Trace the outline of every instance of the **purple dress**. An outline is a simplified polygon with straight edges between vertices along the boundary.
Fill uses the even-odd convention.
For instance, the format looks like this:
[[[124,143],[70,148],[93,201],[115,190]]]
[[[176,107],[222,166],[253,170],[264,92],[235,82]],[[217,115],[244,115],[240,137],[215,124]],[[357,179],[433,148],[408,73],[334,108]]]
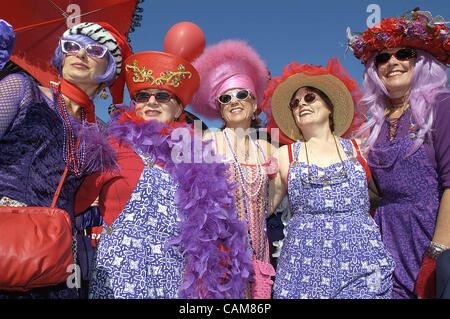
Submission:
[[[339,138],[348,158],[343,161],[346,173],[343,173],[341,161],[324,168],[310,164],[311,176],[321,177],[313,180],[308,180],[308,165],[303,162],[293,162],[290,167],[288,177],[288,193],[290,206],[293,216],[286,226],[286,235],[281,250],[274,287],[274,298],[304,299],[344,299],[389,298],[392,290],[392,275],[395,265],[391,256],[381,241],[379,228],[369,214],[369,202],[366,175],[364,169],[353,155],[353,150],[351,141]],[[295,159],[300,149],[300,140],[293,145]]]
[[[46,97],[30,79],[20,74],[11,74],[0,81],[0,200],[5,198],[22,203],[26,206],[45,207],[50,206],[62,174],[66,166],[63,156],[63,146],[65,142],[65,136],[62,116],[56,103]],[[81,259],[86,264],[85,251],[77,251],[81,246],[81,240],[86,240],[84,236],[77,234],[76,224],[73,211],[75,193],[84,177],[78,178],[73,172],[69,171],[64,181],[56,206],[66,211],[71,219],[74,238],[74,259],[78,265]],[[50,299],[79,298],[81,290],[69,287],[65,281],[57,285],[32,289],[26,292],[16,291],[0,291],[0,299],[13,298],[41,298]],[[91,163],[91,170],[85,169],[85,175],[90,174],[101,166],[100,160],[94,157],[98,154],[103,154],[103,164],[110,164],[99,142],[104,138],[97,133],[84,131],[85,135],[81,139],[87,144],[86,161]],[[75,133],[78,133],[82,126],[75,118],[69,115],[69,119]],[[81,270],[84,274],[86,270],[84,266]],[[95,149],[96,153],[90,151]]]
[[[417,137],[410,108],[399,118],[397,132],[395,138],[390,142],[388,118],[384,123],[376,143],[371,149],[368,156],[368,161],[375,182],[382,198],[377,209],[374,217],[381,230],[382,240],[392,254],[396,262],[392,298],[398,299],[405,298],[416,298],[415,289],[415,284],[425,251],[433,236],[443,187],[450,187],[450,170],[449,166],[450,154],[450,136],[444,131],[448,126],[450,99],[448,95],[440,97],[435,110],[435,120],[433,126],[433,143],[426,142],[415,152],[407,157]]]

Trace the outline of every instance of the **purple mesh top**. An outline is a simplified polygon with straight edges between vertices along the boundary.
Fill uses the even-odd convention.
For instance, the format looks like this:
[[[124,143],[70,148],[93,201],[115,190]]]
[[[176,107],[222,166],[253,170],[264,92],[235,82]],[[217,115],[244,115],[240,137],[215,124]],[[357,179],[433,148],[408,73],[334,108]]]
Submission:
[[[439,179],[439,184],[441,184],[443,189],[450,188],[450,135],[448,131],[450,124],[450,94],[447,93],[438,95],[436,99],[434,120],[432,128],[432,142],[428,141],[425,141],[424,146],[426,152],[433,166],[437,171]],[[398,126],[396,134],[397,137],[405,136],[407,134],[410,127],[414,122],[412,117],[412,113],[409,107],[398,120]],[[383,143],[389,141],[389,120],[386,118],[379,135],[378,141]]]
[[[31,86],[21,74],[11,74],[0,81],[0,97],[0,138],[3,136],[10,124],[15,117],[19,108],[20,107],[31,102],[33,98]]]

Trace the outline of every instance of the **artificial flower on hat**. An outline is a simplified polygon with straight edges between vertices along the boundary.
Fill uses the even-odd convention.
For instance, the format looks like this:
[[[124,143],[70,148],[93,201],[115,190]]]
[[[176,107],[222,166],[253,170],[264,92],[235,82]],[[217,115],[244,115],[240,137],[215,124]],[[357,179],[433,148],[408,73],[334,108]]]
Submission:
[[[385,18],[379,23],[368,29],[364,33],[357,35],[351,35],[350,28],[347,28],[348,45],[356,58],[361,59],[362,64],[366,64],[370,58],[375,53],[387,49],[392,49],[400,47],[408,47],[426,51],[433,55],[437,60],[446,65],[450,65],[450,48],[449,29],[445,24],[450,23],[445,21],[442,16],[437,16],[433,19],[430,12],[424,11],[419,11],[418,7],[409,13],[404,15],[399,18]]]

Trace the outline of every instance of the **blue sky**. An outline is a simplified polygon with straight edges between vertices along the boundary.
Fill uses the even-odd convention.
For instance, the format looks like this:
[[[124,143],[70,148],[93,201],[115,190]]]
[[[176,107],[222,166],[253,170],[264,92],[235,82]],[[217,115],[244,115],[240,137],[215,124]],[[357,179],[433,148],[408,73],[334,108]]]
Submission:
[[[394,1],[382,0],[263,0],[182,0],[158,1],[146,0],[140,5],[144,10],[141,25],[130,36],[133,52],[148,51],[163,51],[164,38],[171,26],[182,21],[189,21],[198,25],[204,32],[207,46],[229,38],[246,40],[259,54],[271,71],[272,76],[280,76],[284,66],[294,61],[326,66],[329,57],[337,57],[352,77],[361,85],[363,66],[353,55],[350,50],[346,55],[346,27],[350,26],[352,32],[361,32],[367,29],[367,20],[375,11],[367,12],[368,6],[373,3],[379,7],[381,18],[396,17],[418,6],[422,10],[432,11],[433,16],[440,15],[450,21],[450,8],[448,0],[398,0]],[[109,117],[106,108],[112,101],[96,98],[96,113],[102,120],[107,121]],[[205,122],[210,126],[218,126],[218,122]],[[126,91],[126,102],[130,102]]]

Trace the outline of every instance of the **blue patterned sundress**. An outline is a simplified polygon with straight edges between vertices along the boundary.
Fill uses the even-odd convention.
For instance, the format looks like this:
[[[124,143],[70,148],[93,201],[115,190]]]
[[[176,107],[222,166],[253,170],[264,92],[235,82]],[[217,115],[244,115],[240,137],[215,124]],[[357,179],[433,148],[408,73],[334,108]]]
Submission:
[[[165,246],[168,241],[179,234],[179,226],[178,209],[174,203],[174,197],[177,187],[172,178],[167,172],[157,165],[150,161],[147,154],[139,154],[146,165],[134,191],[123,210],[110,227],[104,226],[95,256],[90,286],[89,298],[97,299],[110,298],[142,299],[147,298],[156,298],[173,299],[178,297],[178,291],[182,281],[185,263],[185,259],[179,250],[179,246],[174,245],[165,250]]]
[[[279,259],[274,287],[274,298],[309,299],[344,299],[389,298],[392,290],[392,278],[395,262],[381,241],[380,230],[369,213],[369,202],[366,176],[364,169],[354,156],[351,141],[339,138],[347,157],[343,162],[347,175],[342,174],[342,162],[335,163],[325,168],[310,164],[310,174],[321,178],[308,181],[308,167],[306,163],[294,161],[290,166],[288,176],[288,194],[291,211],[293,215],[286,227],[286,234]],[[301,142],[297,141],[293,146],[295,160],[297,157]],[[329,180],[325,176],[335,176]]]

